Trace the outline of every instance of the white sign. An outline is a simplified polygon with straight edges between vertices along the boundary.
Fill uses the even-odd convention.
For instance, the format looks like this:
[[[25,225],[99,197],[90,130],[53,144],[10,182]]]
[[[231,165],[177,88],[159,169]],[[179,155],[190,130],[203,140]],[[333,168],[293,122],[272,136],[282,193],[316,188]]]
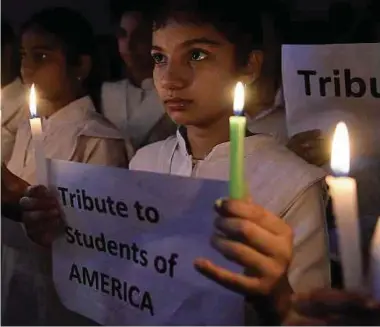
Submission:
[[[205,257],[222,266],[237,272],[241,269],[225,259],[210,246],[209,240],[214,231],[213,222],[215,215],[213,204],[216,199],[228,193],[226,182],[200,180],[157,174],[130,171],[123,169],[111,168],[59,161],[52,161],[49,180],[55,185],[66,215],[67,223],[66,233],[53,246],[53,269],[55,286],[62,302],[66,307],[105,325],[240,325],[244,323],[244,299],[200,275],[193,267],[193,260],[198,257]]]
[[[380,127],[378,127],[380,120],[380,44],[350,44],[328,45],[283,45],[283,83],[287,114],[287,125],[290,136],[303,131],[314,129],[320,129],[327,134],[331,134],[338,121],[345,121],[349,127],[350,137],[353,142],[352,151],[354,156],[379,154]]]

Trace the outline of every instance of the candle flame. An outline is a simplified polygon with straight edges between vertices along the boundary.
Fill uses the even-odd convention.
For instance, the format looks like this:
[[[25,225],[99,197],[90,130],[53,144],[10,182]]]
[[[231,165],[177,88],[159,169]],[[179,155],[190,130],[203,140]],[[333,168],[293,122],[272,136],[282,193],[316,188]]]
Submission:
[[[30,90],[29,100],[29,104],[30,114],[32,118],[37,117],[37,112],[36,99],[36,95],[35,86],[33,83]]]
[[[233,110],[235,115],[239,115],[242,114],[244,106],[245,99],[244,90],[244,86],[242,82],[239,82],[236,84],[234,97]]]
[[[350,168],[350,152],[349,135],[347,127],[345,123],[339,122],[336,127],[333,139],[332,146],[331,160],[330,164],[333,172],[338,175],[348,175]]]

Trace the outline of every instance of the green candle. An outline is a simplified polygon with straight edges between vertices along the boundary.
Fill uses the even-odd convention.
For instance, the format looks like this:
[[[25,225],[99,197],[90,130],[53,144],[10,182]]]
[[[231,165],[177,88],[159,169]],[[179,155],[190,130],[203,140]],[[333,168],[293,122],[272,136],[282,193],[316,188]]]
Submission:
[[[244,87],[242,83],[238,82],[235,89],[234,104],[234,115],[230,117],[230,170],[229,193],[231,199],[240,199],[244,198],[246,194],[244,170],[244,144],[246,129],[246,118],[242,116],[244,105]]]

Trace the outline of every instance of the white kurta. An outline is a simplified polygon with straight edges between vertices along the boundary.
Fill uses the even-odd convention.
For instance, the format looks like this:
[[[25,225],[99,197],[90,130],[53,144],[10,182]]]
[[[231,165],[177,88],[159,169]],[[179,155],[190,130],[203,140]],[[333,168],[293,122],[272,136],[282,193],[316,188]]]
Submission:
[[[159,120],[161,119],[165,112],[154,86],[152,79],[147,79],[142,82],[141,88],[135,86],[126,79],[116,82],[108,82],[103,84],[101,96],[102,102],[102,111],[105,117],[111,121],[121,131],[123,135],[130,138],[135,149],[139,148]]]
[[[26,236],[20,224],[4,219],[2,228],[4,253],[2,263],[2,283],[5,288],[2,307],[7,305],[4,315],[5,322],[12,324],[48,324],[79,324],[84,323],[80,317],[64,309],[60,304],[54,290],[50,276],[50,252],[40,248],[31,242]],[[93,164],[127,167],[128,159],[125,141],[116,128],[95,112],[93,104],[89,97],[83,97],[71,103],[43,121],[45,155],[49,158]],[[25,121],[18,129],[13,154],[8,164],[10,171],[32,184],[35,184],[35,166],[29,121]]]
[[[20,79],[18,78],[11,83],[4,87],[1,91],[1,153],[2,161],[8,162],[12,154],[13,149],[16,137],[17,130],[20,123],[28,115],[27,108],[27,93],[25,88]]]
[[[326,196],[322,183],[324,172],[318,168],[308,164],[270,137],[261,135],[256,135],[245,138],[245,159],[246,175],[254,201],[284,219],[290,225],[294,232],[294,253],[288,276],[293,290],[297,292],[307,291],[319,287],[330,287],[330,272],[325,214]],[[214,148],[208,156],[193,168],[191,155],[187,151],[185,141],[179,131],[176,136],[164,141],[149,145],[139,150],[130,163],[130,169],[200,178],[223,180],[229,180],[229,143],[220,144]]]

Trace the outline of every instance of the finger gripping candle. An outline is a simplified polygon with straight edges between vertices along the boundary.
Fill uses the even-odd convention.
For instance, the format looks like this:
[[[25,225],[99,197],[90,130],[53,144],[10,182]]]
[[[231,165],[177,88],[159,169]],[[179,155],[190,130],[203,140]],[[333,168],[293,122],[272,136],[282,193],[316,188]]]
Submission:
[[[242,116],[244,105],[244,87],[242,83],[238,82],[235,88],[234,102],[233,107],[234,115],[230,117],[229,123],[230,127],[230,169],[229,194],[231,199],[241,199],[245,197],[244,167],[244,143],[246,128],[246,117]]]

